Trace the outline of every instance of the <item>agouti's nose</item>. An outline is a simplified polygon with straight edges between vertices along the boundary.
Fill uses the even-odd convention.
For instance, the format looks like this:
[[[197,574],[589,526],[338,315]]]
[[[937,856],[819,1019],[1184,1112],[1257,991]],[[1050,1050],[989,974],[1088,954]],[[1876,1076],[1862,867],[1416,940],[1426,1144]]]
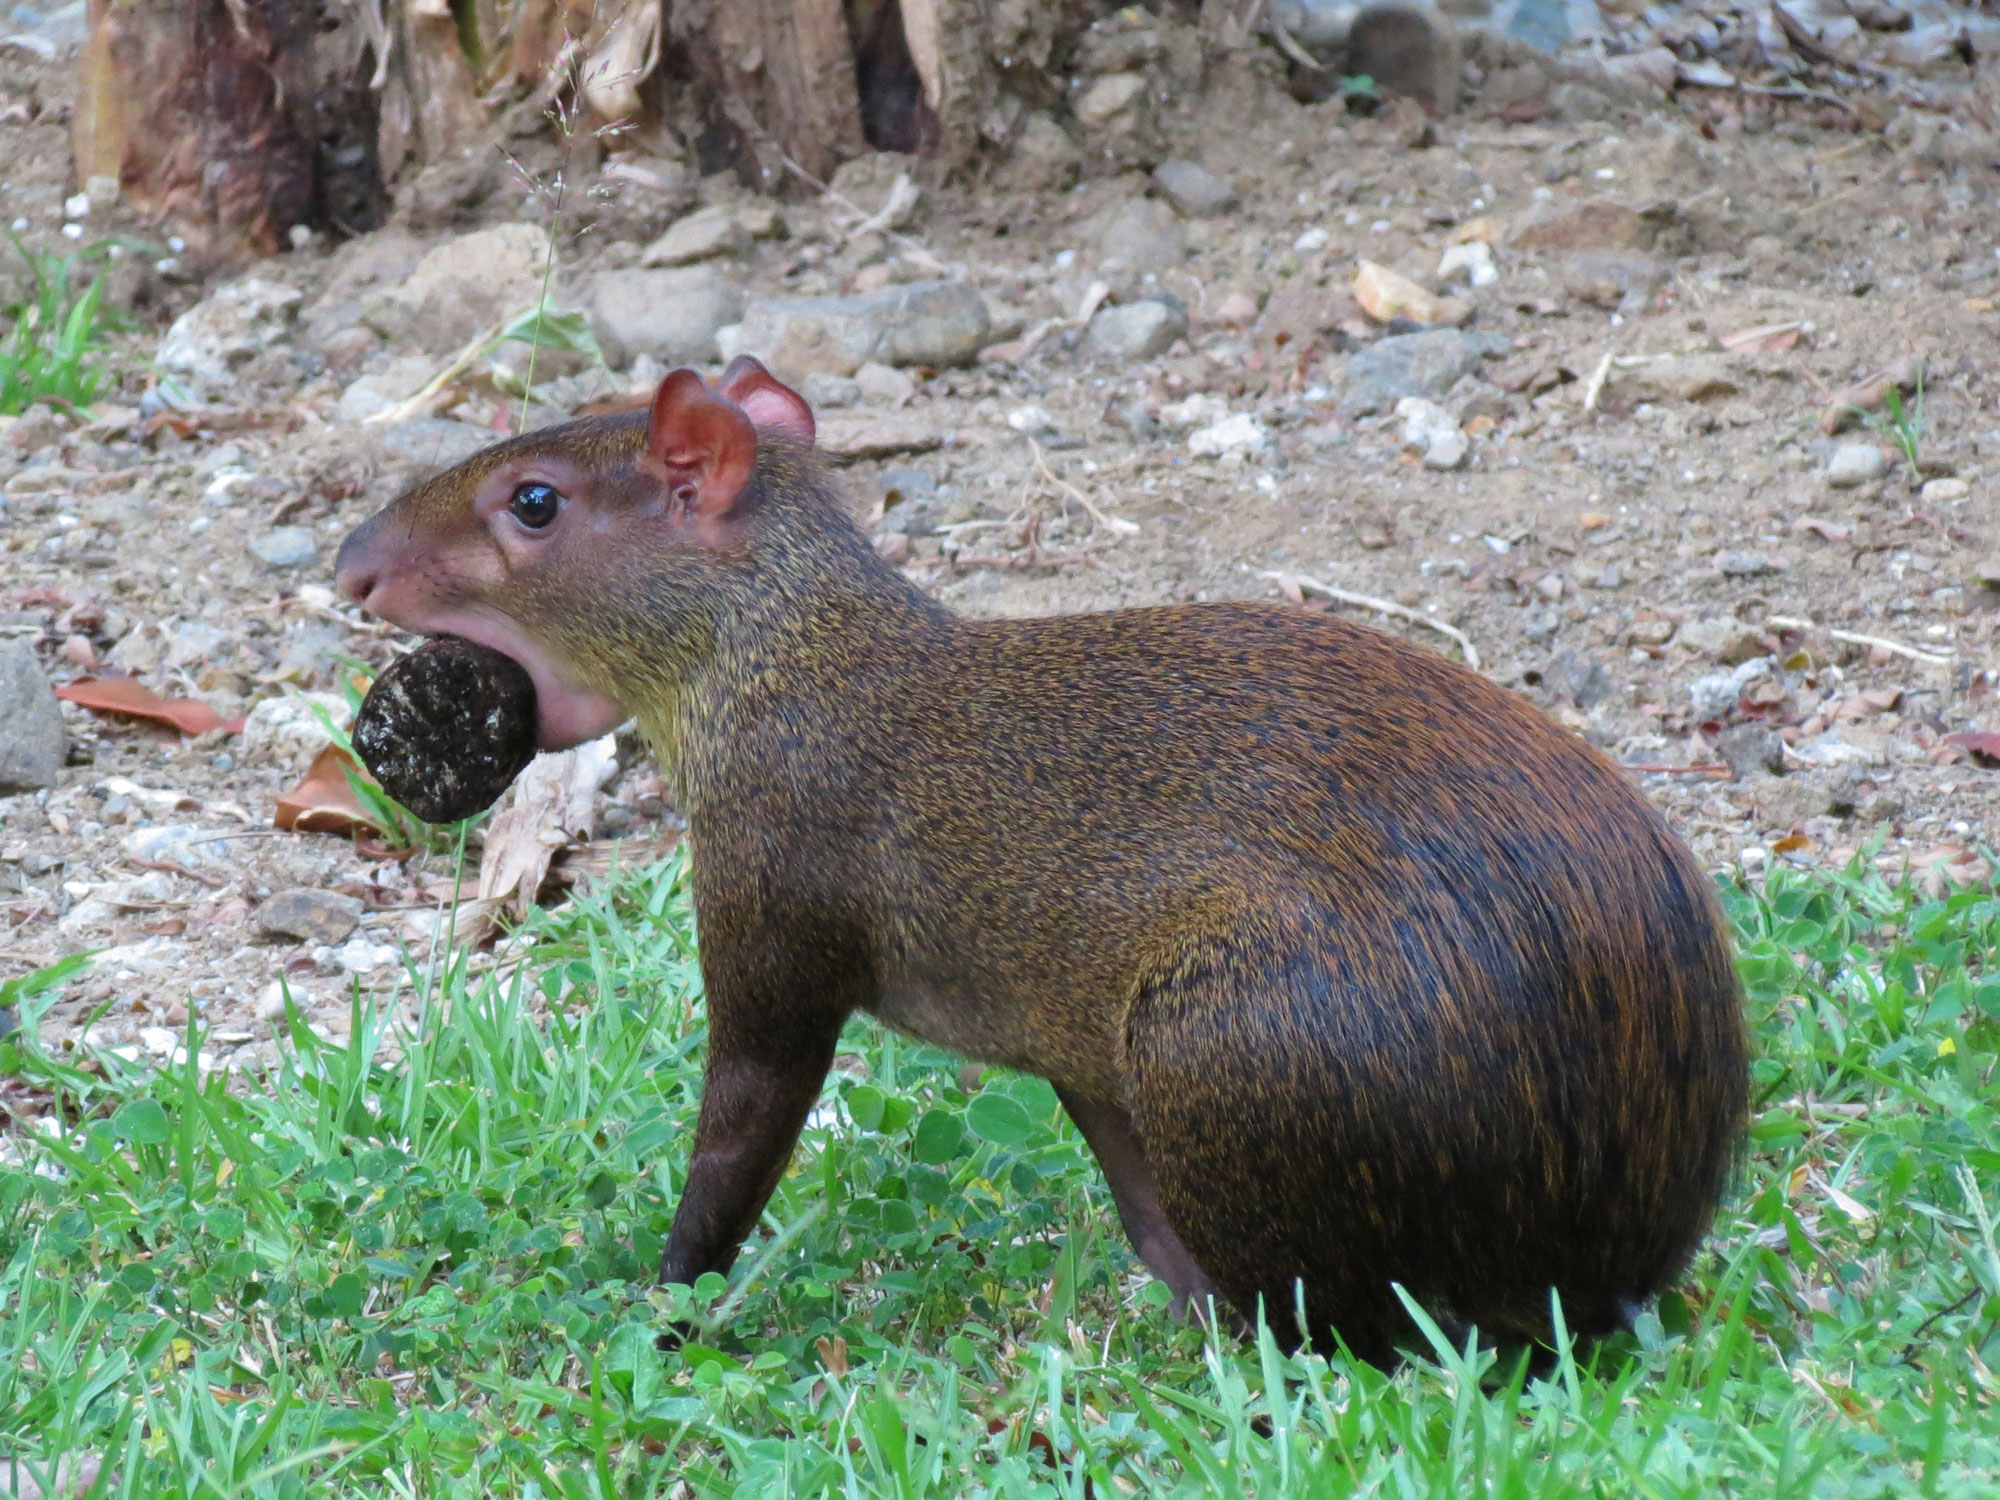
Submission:
[[[375,586],[380,570],[370,536],[374,528],[374,517],[348,534],[335,559],[335,578],[338,589],[357,603],[365,603]]]

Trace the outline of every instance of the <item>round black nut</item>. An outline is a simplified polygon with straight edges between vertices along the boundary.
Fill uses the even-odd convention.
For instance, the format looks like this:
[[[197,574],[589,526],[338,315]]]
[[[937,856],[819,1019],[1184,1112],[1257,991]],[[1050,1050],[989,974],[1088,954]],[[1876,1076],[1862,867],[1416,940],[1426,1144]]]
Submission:
[[[525,669],[509,657],[461,638],[437,637],[390,665],[376,678],[355,719],[351,740],[360,758],[388,794],[427,823],[442,824],[465,819],[491,806],[535,755],[537,747],[537,706],[533,683]]]

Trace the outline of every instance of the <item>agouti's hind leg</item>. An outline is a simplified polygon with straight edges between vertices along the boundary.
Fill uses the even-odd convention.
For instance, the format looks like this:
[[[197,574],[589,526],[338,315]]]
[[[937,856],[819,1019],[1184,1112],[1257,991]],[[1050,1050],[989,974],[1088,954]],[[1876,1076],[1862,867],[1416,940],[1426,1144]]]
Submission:
[[[1081,1097],[1060,1088],[1057,1095],[1090,1146],[1104,1172],[1128,1238],[1145,1265],[1172,1291],[1174,1313],[1205,1318],[1211,1296],[1225,1318],[1229,1316],[1228,1304],[1186,1248],[1168,1220],[1158,1198],[1153,1171],[1128,1112],[1121,1105]]]

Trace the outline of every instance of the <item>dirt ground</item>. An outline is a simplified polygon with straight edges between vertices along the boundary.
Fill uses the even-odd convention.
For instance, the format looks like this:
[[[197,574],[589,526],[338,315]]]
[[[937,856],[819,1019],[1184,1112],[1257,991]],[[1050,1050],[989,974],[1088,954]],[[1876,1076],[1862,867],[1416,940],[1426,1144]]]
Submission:
[[[1025,355],[912,376],[908,403],[869,410],[926,433],[916,450],[845,465],[854,510],[925,588],[973,615],[1025,615],[1185,600],[1302,598],[1460,655],[1459,631],[1484,670],[1617,758],[1710,867],[1749,872],[1870,857],[1934,883],[1987,879],[2000,828],[1999,734],[2000,230],[1992,167],[1952,102],[1767,100],[1710,89],[1513,120],[1473,99],[1437,127],[1288,98],[1271,64],[1222,60],[1156,123],[1172,156],[1201,163],[1235,192],[1234,207],[1148,223],[1181,246],[1150,274],[1102,265],[1106,216],[1159,190],[1147,175],[1087,158],[1077,186],[1032,186],[1030,166],[1002,161],[980,180],[931,186],[900,231],[848,237],[811,202],[786,207],[789,236],[755,241],[725,265],[744,296],[842,292],[942,274],[971,282],[1022,328],[1072,316],[1098,279],[1120,303],[1170,293],[1191,318],[1185,339],[1145,360],[1103,356],[1081,326],[1052,326]],[[292,335],[246,363],[204,414],[145,425],[149,359],[170,319],[231,278],[169,248],[120,256],[110,290],[135,323],[114,341],[133,368],[93,426],[42,410],[0,423],[0,633],[34,642],[52,682],[119,672],[237,718],[264,700],[333,688],[339,655],[386,660],[392,639],[330,591],[338,538],[425,467],[339,411],[353,381],[412,353],[343,310],[372,278],[403,274],[414,252],[486,224],[546,220],[559,145],[536,141],[452,224],[410,215],[360,242],[317,241],[252,272],[305,294]],[[0,979],[87,947],[104,951],[44,1025],[52,1045],[91,1041],[167,1056],[194,1009],[217,1067],[268,1058],[280,974],[323,1030],[345,1032],[352,984],[391,993],[451,861],[378,859],[346,837],[276,832],[272,810],[311,757],[311,721],[264,709],[245,734],[182,735],[63,704],[70,758],[55,789],[0,799]],[[1370,412],[1355,361],[1410,326],[1374,321],[1351,298],[1364,259],[1470,303],[1471,369],[1435,397],[1469,443],[1462,467],[1431,468],[1390,402]],[[31,248],[71,250],[65,67],[0,59],[0,203]],[[741,202],[725,182],[694,183],[671,205],[613,160],[576,174],[558,235],[565,289],[620,265],[695,201]],[[1923,363],[1914,466],[1879,419],[1829,437],[1820,420],[1838,393],[1912,356]],[[594,812],[599,838],[649,834],[670,818],[651,762],[629,749]],[[273,896],[297,888],[344,892],[366,908],[354,933],[315,945],[259,924]],[[1191,452],[1190,435],[1246,413],[1262,439],[1212,456]],[[249,549],[281,526],[309,528],[313,560],[275,567]],[[1477,240],[1497,274],[1481,286],[1438,271],[1447,250]],[[504,428],[505,401],[468,386],[449,413]],[[94,210],[85,238],[160,231]],[[1299,578],[1398,606],[1398,616],[1330,599]],[[1884,455],[1840,458],[1861,480],[1832,484],[1836,450],[1860,443]]]

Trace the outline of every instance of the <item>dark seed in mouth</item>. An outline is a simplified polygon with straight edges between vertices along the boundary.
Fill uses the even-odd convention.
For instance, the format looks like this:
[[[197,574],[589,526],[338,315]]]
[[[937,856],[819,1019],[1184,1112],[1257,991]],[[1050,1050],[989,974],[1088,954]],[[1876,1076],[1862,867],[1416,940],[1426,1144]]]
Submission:
[[[393,663],[378,676],[356,715],[351,738],[359,757],[389,795],[425,821],[440,824],[465,819],[491,806],[537,752],[537,710],[534,684],[525,669],[505,655],[461,638],[438,637]]]

